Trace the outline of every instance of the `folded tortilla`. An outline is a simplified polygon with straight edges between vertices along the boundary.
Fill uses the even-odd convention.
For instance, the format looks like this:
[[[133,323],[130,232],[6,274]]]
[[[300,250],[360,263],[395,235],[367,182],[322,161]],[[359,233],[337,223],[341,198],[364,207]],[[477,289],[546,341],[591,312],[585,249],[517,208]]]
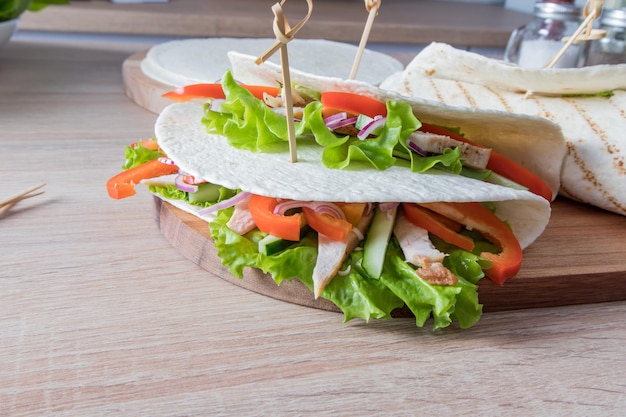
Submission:
[[[494,202],[497,215],[508,222],[523,248],[529,245],[545,230],[550,214],[550,202],[528,191],[508,188],[437,170],[419,174],[411,173],[409,169],[395,166],[382,171],[364,168],[339,170],[327,168],[321,162],[322,149],[313,140],[299,139],[297,145],[298,162],[290,162],[287,142],[283,152],[259,153],[233,148],[223,136],[207,133],[202,123],[203,106],[195,102],[173,104],[164,109],[156,123],[155,134],[162,149],[184,172],[228,188],[280,198],[313,201],[346,202]],[[463,126],[463,133],[470,139],[491,147],[534,170],[551,186],[555,194],[559,187],[560,162],[564,153],[564,141],[558,127],[542,119],[499,112],[483,111],[469,111],[422,100],[408,100],[400,95],[384,91],[365,83],[318,76],[292,71],[292,80],[301,85],[321,91],[349,91],[361,93],[384,101],[392,99],[407,101],[412,105],[418,117],[425,122],[452,127]],[[236,54],[232,61],[236,79],[250,83],[247,71],[275,82],[281,79],[279,66],[265,64],[259,68],[254,63],[254,57]],[[513,144],[536,140],[533,132],[539,129],[544,131],[546,138],[536,145],[542,149],[539,160],[521,146]],[[512,136],[514,140],[498,141],[500,136]]]
[[[438,43],[433,43],[416,56],[402,74],[389,78],[380,86],[408,96],[435,100],[447,104],[479,110],[496,110],[541,117],[561,126],[566,142],[566,153],[562,172],[560,193],[564,196],[626,216],[626,134],[626,65],[604,65],[574,69],[524,69],[493,59]],[[545,130],[536,130],[534,139],[525,144],[529,150],[539,154],[543,151],[536,144],[544,140]],[[611,96],[597,94],[611,91]]]

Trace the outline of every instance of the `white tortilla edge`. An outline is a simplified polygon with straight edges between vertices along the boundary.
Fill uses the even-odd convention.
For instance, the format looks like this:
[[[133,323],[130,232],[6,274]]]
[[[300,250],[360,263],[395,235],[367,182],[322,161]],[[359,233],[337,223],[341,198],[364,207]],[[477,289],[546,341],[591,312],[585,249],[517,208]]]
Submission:
[[[381,101],[396,100],[409,102],[419,120],[425,123],[453,128],[462,127],[461,133],[467,138],[486,147],[494,149],[504,156],[518,163],[537,175],[551,188],[553,199],[557,197],[561,184],[561,172],[567,149],[561,127],[543,118],[492,110],[479,110],[471,108],[445,105],[437,101],[405,96],[396,92],[379,88],[363,82],[320,76],[291,69],[290,76],[293,83],[300,84],[318,91],[345,91],[375,98]],[[282,83],[282,67],[269,62],[257,65],[254,57],[234,52],[228,54],[232,66],[235,79],[248,84],[262,83],[277,86]]]
[[[511,189],[443,172],[439,173],[414,174],[405,168],[393,167],[380,172],[372,169],[360,170],[335,170],[324,167],[320,159],[321,150],[317,145],[307,146],[307,141],[300,141],[298,147],[298,162],[289,163],[287,151],[279,153],[255,153],[231,147],[223,136],[207,134],[202,123],[203,105],[195,102],[169,104],[158,117],[155,127],[155,135],[164,152],[185,172],[225,187],[273,197],[309,201],[354,202],[432,202],[436,201],[453,202],[494,202],[497,216],[508,222],[523,248],[527,247],[542,234],[549,221],[551,210],[550,203],[544,199],[527,191]]]
[[[272,38],[244,38],[223,37],[219,38],[194,38],[169,41],[152,46],[140,64],[142,71],[149,77],[162,83],[176,87],[199,83],[212,83],[218,81],[230,65],[227,53],[233,51],[253,55],[260,55],[276,41]],[[350,74],[353,58],[357,53],[358,47],[352,44],[322,39],[294,39],[289,45],[290,65],[294,68],[306,68],[316,73],[348,78]],[[404,65],[396,58],[371,49],[364,49],[362,58],[362,62],[356,75],[356,79],[373,84],[379,84],[389,76],[404,69]],[[279,54],[270,57],[273,62],[280,62]]]
[[[448,44],[433,42],[422,50],[407,67],[415,71],[422,71],[425,77],[430,77],[484,85],[492,88],[516,92],[531,92],[535,94],[557,95],[570,94],[595,94],[600,92],[626,89],[626,64],[608,65],[599,65],[577,68],[541,68],[535,69],[525,68],[471,52],[455,48]]]

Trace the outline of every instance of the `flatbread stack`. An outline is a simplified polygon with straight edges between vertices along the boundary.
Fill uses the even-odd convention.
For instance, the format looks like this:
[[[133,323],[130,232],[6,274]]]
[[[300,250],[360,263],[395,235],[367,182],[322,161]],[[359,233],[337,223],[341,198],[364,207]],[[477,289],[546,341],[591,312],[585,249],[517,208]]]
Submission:
[[[180,87],[192,84],[217,82],[231,65],[226,54],[231,51],[257,56],[261,54],[273,43],[275,39],[251,38],[199,38],[165,42],[152,47],[141,62],[141,69],[144,74],[152,79],[173,87]],[[319,39],[295,39],[289,43],[289,58],[291,67],[322,75],[348,77],[350,73],[352,62],[359,48],[350,44]],[[403,64],[394,58],[367,48],[363,53],[361,67],[355,78],[371,84],[378,85],[388,77],[404,68]],[[270,61],[279,63],[280,59],[278,53],[270,58]]]
[[[434,100],[449,105],[484,110],[496,110],[542,117],[559,125],[566,140],[567,150],[561,175],[561,195],[626,216],[626,65],[604,65],[574,69],[525,69],[439,43],[432,43],[416,56],[403,72],[384,81],[380,86],[408,96]],[[527,143],[538,155],[542,152],[536,143]],[[541,142],[542,131],[537,130],[537,141]]]

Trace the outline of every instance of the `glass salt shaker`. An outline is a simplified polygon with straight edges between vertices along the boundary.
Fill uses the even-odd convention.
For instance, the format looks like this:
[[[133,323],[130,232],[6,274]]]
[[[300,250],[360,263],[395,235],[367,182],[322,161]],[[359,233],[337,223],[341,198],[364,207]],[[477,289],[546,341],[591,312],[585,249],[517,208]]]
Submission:
[[[533,19],[528,24],[518,28],[512,33],[505,50],[504,60],[528,68],[542,68],[548,65],[564,46],[563,37],[572,35],[578,28],[582,21],[581,8],[567,1],[544,1],[535,3]],[[568,68],[581,66],[584,62],[585,48],[584,44],[572,44],[554,66],[556,68]]]
[[[600,19],[600,29],[606,31],[605,37],[592,42],[588,52],[587,65],[614,64],[619,64],[626,63],[626,8],[618,9],[605,9]]]

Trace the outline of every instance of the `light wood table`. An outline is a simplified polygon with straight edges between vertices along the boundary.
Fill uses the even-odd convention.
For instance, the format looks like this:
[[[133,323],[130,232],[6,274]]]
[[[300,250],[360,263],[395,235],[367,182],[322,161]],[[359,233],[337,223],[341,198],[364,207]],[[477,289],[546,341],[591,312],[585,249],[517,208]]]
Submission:
[[[213,276],[180,255],[160,233],[153,219],[151,196],[142,189],[136,197],[120,201],[109,200],[103,184],[122,164],[124,144],[150,136],[156,116],[132,103],[123,93],[121,66],[126,57],[144,48],[140,45],[106,45],[12,42],[0,51],[0,198],[45,181],[45,194],[19,203],[0,218],[0,416],[258,416],[262,415],[405,416],[413,415],[620,416],[626,408],[626,302],[487,313],[473,329],[436,331],[416,328],[410,318],[367,324],[357,320],[344,324],[341,315],[277,301],[248,291]]]
[[[166,3],[136,4],[114,4],[104,0],[72,1],[70,6],[52,6],[40,12],[23,14],[20,25],[21,29],[35,30],[98,33],[117,33],[139,35],[158,35],[192,37],[273,37],[271,7],[276,0],[171,0]],[[480,4],[442,0],[386,0],[381,3],[381,8],[370,35],[370,42],[421,45],[436,41],[462,46],[504,48],[512,30],[530,20],[532,15],[506,9],[500,5]],[[358,43],[367,18],[367,13],[362,0],[315,0],[311,18],[298,33],[298,38],[319,38]],[[306,13],[307,2],[293,0],[284,4],[284,10],[291,24],[295,25]]]

